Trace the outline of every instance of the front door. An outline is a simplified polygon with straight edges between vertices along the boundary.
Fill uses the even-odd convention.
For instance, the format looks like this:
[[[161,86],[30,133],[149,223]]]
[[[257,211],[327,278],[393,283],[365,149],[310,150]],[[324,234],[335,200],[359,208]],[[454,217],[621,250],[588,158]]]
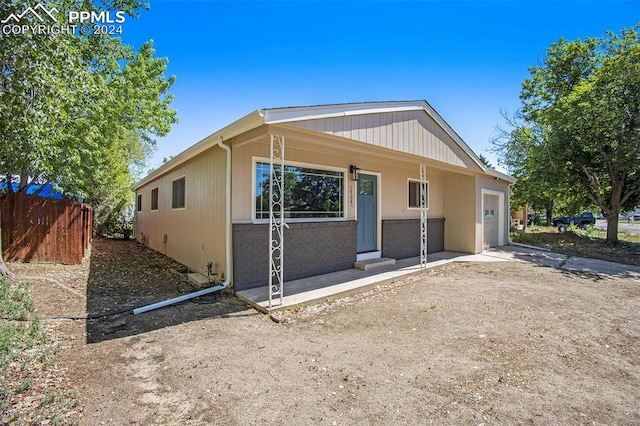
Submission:
[[[359,174],[357,184],[357,253],[369,252],[377,250],[377,176],[364,174]]]

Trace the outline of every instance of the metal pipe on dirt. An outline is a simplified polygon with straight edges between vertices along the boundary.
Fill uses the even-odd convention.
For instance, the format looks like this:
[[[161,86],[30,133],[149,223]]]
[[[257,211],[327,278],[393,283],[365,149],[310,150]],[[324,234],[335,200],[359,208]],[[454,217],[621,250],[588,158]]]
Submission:
[[[226,248],[226,262],[227,280],[222,284],[159,302],[133,309],[133,314],[135,315],[153,310],[174,304],[197,297],[223,290],[229,286],[233,279],[233,270],[232,253],[231,234],[232,230],[231,217],[231,148],[223,143],[223,138],[221,137],[217,140],[216,144],[226,151],[226,203],[225,207],[226,217],[226,236],[225,240]]]

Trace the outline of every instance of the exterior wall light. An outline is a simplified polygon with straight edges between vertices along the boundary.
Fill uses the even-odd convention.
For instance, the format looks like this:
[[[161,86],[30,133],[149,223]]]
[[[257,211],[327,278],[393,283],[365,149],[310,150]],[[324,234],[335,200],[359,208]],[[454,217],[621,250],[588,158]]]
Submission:
[[[349,168],[350,172],[351,180],[356,181],[357,181],[358,177],[358,171],[359,169],[354,165],[350,165]]]

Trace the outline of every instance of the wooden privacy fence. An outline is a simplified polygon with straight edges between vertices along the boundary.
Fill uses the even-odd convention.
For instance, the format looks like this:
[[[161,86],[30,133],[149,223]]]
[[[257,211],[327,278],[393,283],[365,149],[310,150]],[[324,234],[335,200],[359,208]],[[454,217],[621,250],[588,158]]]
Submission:
[[[5,260],[28,262],[32,261],[45,262],[59,262],[65,264],[80,264],[91,241],[93,226],[93,210],[88,206],[78,202],[67,200],[60,200],[19,193],[10,193],[0,197],[0,223],[2,235],[2,252]]]

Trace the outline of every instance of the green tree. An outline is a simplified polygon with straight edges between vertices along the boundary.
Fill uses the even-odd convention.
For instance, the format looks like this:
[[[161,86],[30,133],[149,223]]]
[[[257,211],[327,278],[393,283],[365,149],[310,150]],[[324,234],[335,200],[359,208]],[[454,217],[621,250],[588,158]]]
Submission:
[[[618,215],[625,208],[630,209],[640,201],[640,41],[636,27],[622,30],[621,36],[608,31],[604,37],[570,41],[562,39],[550,46],[541,65],[530,68],[531,77],[525,80],[522,88],[523,116],[528,123],[544,129],[543,149],[547,155],[541,159],[531,159],[541,163],[539,169],[553,170],[555,180],[575,192],[579,190],[605,214],[608,223],[607,243],[617,243]]]
[[[106,223],[132,201],[131,185],[134,177],[155,147],[154,137],[166,135],[177,118],[176,112],[169,107],[173,96],[166,94],[176,78],[164,76],[168,60],[154,57],[153,41],[145,42],[137,51],[122,42],[120,38],[106,35],[40,34],[24,31],[19,34],[0,34],[0,171],[9,191],[13,190],[10,182],[18,182],[18,191],[26,191],[30,185],[49,182],[54,183],[67,197],[81,197],[95,207],[98,226]],[[141,0],[111,0],[99,2],[72,0],[55,0],[41,3],[58,11],[57,22],[66,23],[69,10],[125,12],[129,18],[136,17],[146,6]],[[30,6],[29,1],[18,0],[0,4],[0,17],[19,14]],[[21,19],[34,23],[36,18],[28,14]]]
[[[479,158],[484,165],[489,168],[493,169],[493,166],[487,158],[482,154],[481,155],[480,153]]]
[[[507,125],[496,127],[497,133],[491,140],[492,149],[498,156],[500,165],[504,166],[517,180],[512,187],[512,199],[511,203],[514,207],[525,206],[537,212],[544,211],[548,225],[550,224],[554,209],[563,204],[570,209],[583,205],[587,197],[578,200],[570,191],[566,191],[568,185],[564,180],[558,170],[559,166],[555,162],[546,142],[547,131],[534,123],[525,121],[520,111],[510,115],[505,112],[501,113]],[[570,206],[565,203],[569,198],[573,202]],[[564,200],[564,203],[558,203],[557,200]]]

